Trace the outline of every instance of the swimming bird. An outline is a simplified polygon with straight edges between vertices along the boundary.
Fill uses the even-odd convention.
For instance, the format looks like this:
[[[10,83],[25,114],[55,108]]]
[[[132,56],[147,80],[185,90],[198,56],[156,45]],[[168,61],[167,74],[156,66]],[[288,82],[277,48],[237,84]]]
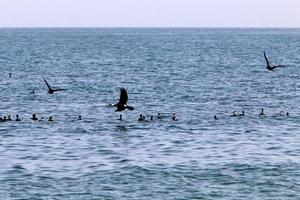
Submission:
[[[50,85],[48,83],[44,77],[43,76],[44,81],[46,84],[48,88],[48,92],[49,94],[53,94],[54,92],[66,90],[68,89],[52,89]]]
[[[53,121],[53,116],[50,116],[48,120],[49,121]]]
[[[12,115],[8,115],[7,117],[7,121],[12,121],[11,116]]]
[[[214,116],[214,120],[218,120],[219,119],[215,114]]]
[[[6,116],[2,117],[4,118],[0,117],[0,122],[6,122],[7,121]]]
[[[19,115],[16,115],[16,120],[14,121],[21,121],[21,118],[20,120]]]
[[[236,117],[237,116],[236,111],[233,111],[232,115],[229,116],[231,117]]]
[[[176,114],[177,113],[173,113],[172,118],[173,121],[177,121],[178,120]]]
[[[37,119],[36,114],[33,114],[31,119],[34,121],[38,120],[38,117]]]
[[[245,112],[243,110],[242,113],[239,114],[239,116],[244,116],[245,114]]]
[[[113,104],[111,105],[117,107],[116,111],[115,109],[116,113],[118,110],[118,112],[122,111],[126,109],[130,110],[134,110],[134,107],[130,106],[127,105],[128,97],[127,93],[125,89],[126,88],[120,88],[120,98],[118,103],[117,104]]]
[[[120,115],[118,120],[122,121],[122,115]]]
[[[264,52],[264,57],[266,61],[267,65],[266,69],[269,69],[267,70],[272,71],[276,68],[281,67],[285,67],[281,65],[272,66],[271,64],[270,64],[265,52],[264,50],[263,54]]]
[[[261,109],[261,112],[258,114],[261,116],[266,115],[264,113],[264,109]]]
[[[144,117],[141,113],[138,119],[138,121],[145,121],[145,115]]]
[[[82,116],[80,115],[79,114],[78,120],[82,120]]]
[[[158,113],[157,118],[158,119],[162,119],[161,113]]]
[[[35,94],[35,90],[34,89],[29,93],[31,94]]]

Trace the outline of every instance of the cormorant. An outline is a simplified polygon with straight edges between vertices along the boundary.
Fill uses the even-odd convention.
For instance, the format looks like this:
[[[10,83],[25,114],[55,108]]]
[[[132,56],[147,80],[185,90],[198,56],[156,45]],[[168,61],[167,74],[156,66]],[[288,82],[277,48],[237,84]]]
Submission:
[[[48,83],[44,77],[43,76],[44,81],[46,84],[48,88],[48,92],[49,94],[53,94],[54,92],[66,90],[68,89],[52,89],[50,85]]]
[[[122,111],[126,109],[130,110],[134,110],[134,107],[130,106],[127,105],[128,97],[127,93],[125,89],[126,88],[120,88],[120,98],[118,103],[116,104],[111,105],[116,107],[118,108],[114,111],[118,111],[118,112]]]
[[[266,61],[267,65],[266,69],[271,70],[269,71],[273,71],[275,68],[280,67],[285,67],[281,65],[273,66],[270,64],[266,55],[265,51],[262,53],[264,53],[264,57]]]

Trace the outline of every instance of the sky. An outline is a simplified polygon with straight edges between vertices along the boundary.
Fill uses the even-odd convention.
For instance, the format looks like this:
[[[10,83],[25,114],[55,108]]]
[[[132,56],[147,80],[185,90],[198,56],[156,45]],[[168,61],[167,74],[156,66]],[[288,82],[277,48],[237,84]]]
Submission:
[[[300,27],[300,0],[0,0],[0,27]]]

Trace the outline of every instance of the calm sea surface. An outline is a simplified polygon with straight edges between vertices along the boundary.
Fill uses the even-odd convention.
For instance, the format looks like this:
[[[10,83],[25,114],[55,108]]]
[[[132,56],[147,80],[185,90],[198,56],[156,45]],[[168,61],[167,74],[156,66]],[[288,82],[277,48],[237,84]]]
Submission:
[[[300,29],[0,29],[0,116],[20,114],[22,121],[0,122],[0,199],[150,199],[271,199],[300,199]],[[120,87],[126,87],[129,97],[128,104],[134,106],[136,110],[123,112],[123,121],[116,120],[120,117],[109,104],[118,102]],[[273,64],[287,65],[272,72],[265,70],[264,49]],[[50,95],[43,81],[43,76],[54,87],[69,89]],[[146,119],[160,112],[164,117],[160,120],[137,122],[140,113],[146,115]],[[241,112],[245,110],[245,117],[228,117],[234,111]],[[29,119],[33,113],[46,120],[34,122]],[[171,121],[172,113],[177,113],[178,121]],[[280,116],[279,111],[289,112],[290,116]],[[258,116],[263,107],[266,116]],[[47,120],[51,114],[54,118],[54,123]],[[84,120],[76,120],[80,114]],[[36,95],[29,94],[34,88]],[[220,120],[213,120],[215,114]]]

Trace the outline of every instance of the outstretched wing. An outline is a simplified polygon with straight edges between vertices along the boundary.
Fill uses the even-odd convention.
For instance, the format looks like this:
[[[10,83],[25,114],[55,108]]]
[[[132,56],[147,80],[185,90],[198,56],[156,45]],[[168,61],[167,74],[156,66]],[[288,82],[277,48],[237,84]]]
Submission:
[[[53,92],[59,91],[63,91],[68,89],[53,89]]]
[[[270,66],[269,62],[266,55],[265,51],[262,53],[264,53],[264,57],[266,61],[268,67],[269,66]]]
[[[278,65],[274,66],[274,68],[281,67],[286,67],[283,65]]]
[[[126,91],[125,88],[121,88],[120,91],[120,95],[119,104],[127,105],[125,104],[127,104],[128,96]]]
[[[51,90],[51,87],[50,86],[44,77],[43,76],[44,81],[46,84],[49,90]]]

